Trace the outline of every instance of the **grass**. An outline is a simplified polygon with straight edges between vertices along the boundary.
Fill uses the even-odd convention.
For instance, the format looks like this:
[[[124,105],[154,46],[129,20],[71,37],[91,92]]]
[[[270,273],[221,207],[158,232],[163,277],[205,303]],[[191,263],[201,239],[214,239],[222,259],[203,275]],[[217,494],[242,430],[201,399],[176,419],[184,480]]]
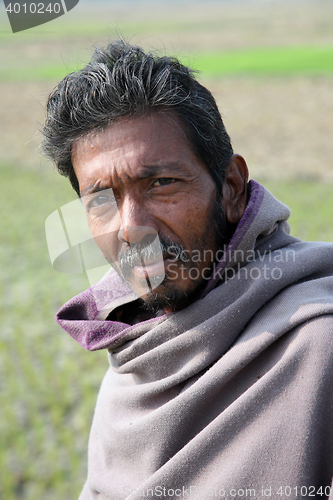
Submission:
[[[333,46],[308,47],[303,46],[299,47],[267,48],[252,50],[229,51],[206,53],[202,53],[197,57],[183,57],[183,62],[208,77],[216,77],[224,75],[290,76],[299,75],[322,75],[333,74]],[[69,72],[78,70],[83,64],[71,64],[57,63],[38,65],[33,65],[29,59],[24,63],[8,63],[0,69],[0,81],[21,82],[45,80],[58,81],[65,77]]]
[[[52,173],[20,171],[15,168],[1,167],[1,183],[3,194],[1,200],[2,240],[5,244],[1,245],[1,305],[0,314],[2,327],[0,337],[0,405],[2,412],[0,423],[0,497],[7,500],[77,498],[86,474],[86,446],[94,406],[100,381],[108,365],[105,353],[87,353],[82,349],[54,323],[54,314],[62,303],[88,286],[88,280],[82,275],[63,275],[54,271],[50,266],[44,232],[44,219],[59,205],[74,198],[64,179],[56,179]]]
[[[25,67],[21,65],[17,67],[2,69],[0,71],[0,81],[9,82],[19,82],[38,81],[42,80],[59,81],[63,79],[67,74],[73,71],[76,71],[80,68],[78,67],[56,64],[48,65],[35,67],[27,66]]]
[[[332,184],[327,183],[301,180],[292,180],[280,182],[266,180],[262,182],[268,190],[281,201],[290,207],[291,211],[291,215],[289,221],[291,228],[291,234],[303,240],[310,241],[328,241],[333,242],[333,228],[332,224],[333,202]]]
[[[248,50],[236,50],[203,54],[198,59],[192,63],[193,67],[208,76],[232,75],[239,74],[272,75],[289,75],[304,74],[311,75],[333,73],[333,46],[327,46],[315,47],[299,46],[301,47],[264,48]]]

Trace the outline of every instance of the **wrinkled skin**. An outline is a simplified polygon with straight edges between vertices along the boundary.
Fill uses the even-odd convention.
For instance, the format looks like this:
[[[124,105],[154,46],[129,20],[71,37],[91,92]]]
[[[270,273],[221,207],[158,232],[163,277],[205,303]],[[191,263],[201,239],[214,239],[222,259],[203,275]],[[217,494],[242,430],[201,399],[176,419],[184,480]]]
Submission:
[[[217,200],[216,186],[207,168],[193,151],[178,117],[169,113],[153,113],[149,116],[123,119],[96,133],[89,135],[75,142],[72,152],[72,160],[92,234],[106,259],[111,262],[121,276],[125,276],[135,291],[153,308],[167,312],[182,309],[197,298],[212,271],[216,253],[227,241],[227,227],[234,227],[239,221],[246,206],[247,167],[243,157],[233,154],[223,186],[222,200]],[[140,252],[130,254],[137,243],[143,246],[153,240],[157,233],[162,244],[162,253],[147,252],[143,261],[139,258]],[[168,252],[168,245],[175,245],[176,250]]]

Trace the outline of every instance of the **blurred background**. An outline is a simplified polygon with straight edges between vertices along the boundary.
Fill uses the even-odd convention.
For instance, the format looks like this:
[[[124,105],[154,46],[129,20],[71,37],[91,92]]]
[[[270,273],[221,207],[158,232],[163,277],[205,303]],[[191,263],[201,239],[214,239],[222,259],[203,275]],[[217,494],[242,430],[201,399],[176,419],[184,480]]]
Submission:
[[[0,263],[1,283],[0,381],[0,497],[7,500],[67,500],[77,498],[85,480],[87,441],[99,385],[108,366],[105,352],[87,353],[54,323],[54,315],[63,303],[89,286],[86,276],[78,274],[60,274],[52,269],[45,240],[44,223],[49,214],[76,197],[69,185],[40,154],[40,125],[43,121],[46,98],[57,83],[69,72],[87,63],[94,45],[103,45],[119,35],[145,48],[176,56],[199,71],[197,78],[214,93],[236,151],[246,157],[252,178],[262,182],[278,198],[291,207],[291,233],[303,239],[333,241],[332,213],[333,206],[333,3],[328,0],[224,0],[201,0],[107,1],[81,0],[78,5],[64,16],[41,26],[13,34],[2,2],[0,6],[0,190],[1,230]]]

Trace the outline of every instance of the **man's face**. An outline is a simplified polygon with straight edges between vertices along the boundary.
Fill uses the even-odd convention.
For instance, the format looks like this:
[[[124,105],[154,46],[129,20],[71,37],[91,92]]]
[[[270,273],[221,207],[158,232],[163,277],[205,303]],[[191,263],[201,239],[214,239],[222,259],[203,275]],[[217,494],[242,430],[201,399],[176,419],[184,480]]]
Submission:
[[[180,121],[175,115],[155,113],[145,117],[126,119],[117,122],[97,133],[78,140],[73,147],[72,159],[91,231],[104,256],[129,283],[150,307],[168,312],[184,308],[197,297],[199,291],[207,281],[218,250],[224,243],[223,233],[224,219],[222,207],[216,200],[216,186],[205,166],[192,150],[185,135]],[[158,234],[161,246],[151,243]]]

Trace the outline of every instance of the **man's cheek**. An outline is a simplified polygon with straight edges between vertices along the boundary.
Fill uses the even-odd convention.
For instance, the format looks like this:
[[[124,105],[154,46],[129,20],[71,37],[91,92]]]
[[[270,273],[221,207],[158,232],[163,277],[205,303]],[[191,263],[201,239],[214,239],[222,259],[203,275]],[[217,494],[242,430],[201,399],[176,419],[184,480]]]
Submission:
[[[103,256],[109,263],[113,263],[118,261],[118,255],[119,251],[118,244],[119,242],[117,238],[114,234],[103,234],[105,235],[95,236],[94,239],[101,252]]]

